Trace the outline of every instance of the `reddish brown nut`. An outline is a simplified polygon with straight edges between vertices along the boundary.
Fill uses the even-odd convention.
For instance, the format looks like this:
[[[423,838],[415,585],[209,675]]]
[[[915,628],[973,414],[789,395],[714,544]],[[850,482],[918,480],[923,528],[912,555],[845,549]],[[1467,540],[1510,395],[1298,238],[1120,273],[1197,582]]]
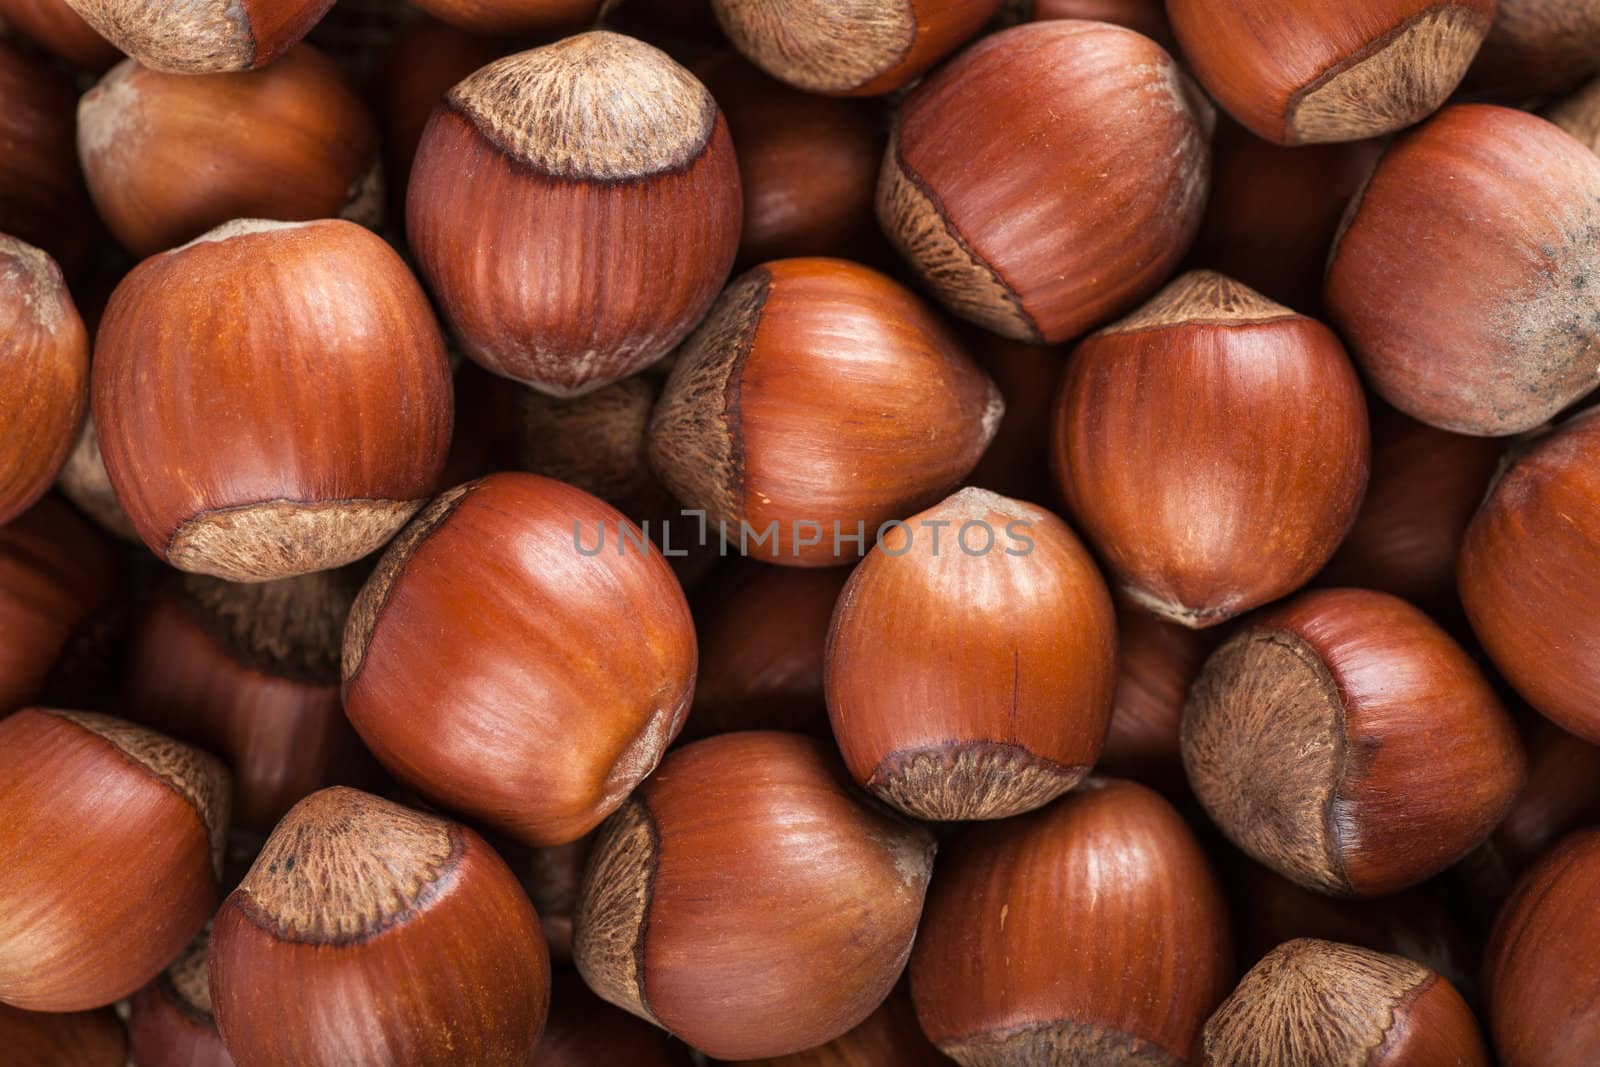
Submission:
[[[30,1010],[75,1011],[101,1006],[128,995],[154,977],[197,932],[216,904],[229,788],[228,774],[215,758],[150,731],[101,715],[29,708],[0,722],[0,865],[0,1001]]]
[[[969,487],[884,535],[844,586],[828,633],[826,688],[832,730],[854,778],[880,799],[919,819],[934,820],[1002,819],[1041,807],[1082,781],[1099,758],[1109,723],[1117,666],[1115,615],[1104,581],[1078,538],[1058,517],[1032,505]]]
[[[212,924],[208,922],[198,936],[164,972],[133,996],[128,1025],[134,1061],[139,1067],[235,1067],[235,1061],[224,1046],[213,1015],[208,977],[209,941]]]
[[[262,581],[341,566],[379,548],[425,502],[445,461],[451,427],[451,386],[442,338],[425,296],[399,256],[375,235],[348,222],[281,223],[241,219],[136,267],[114,292],[97,338],[92,398],[101,451],[118,499],[150,550],[177,568],[238,581]]]
[[[343,665],[345,711],[371,750],[392,774],[436,803],[467,813],[532,845],[553,845],[576,839],[601,823],[651,771],[681,727],[692,697],[697,656],[692,621],[679,584],[660,555],[619,512],[582,491],[539,476],[508,473],[491,476],[444,493],[396,540],[359,596],[345,631]]]
[[[1058,483],[1079,528],[1101,554],[1120,591],[1136,605],[1159,616],[1195,628],[1214,625],[1296,590],[1325,564],[1356,517],[1369,472],[1369,431],[1361,384],[1333,331],[1219,274],[1195,271],[1179,278],[1138,312],[1083,341],[1070,361],[1057,402],[1052,457]]]
[[[1547,121],[1508,108],[1458,104],[1392,144],[1351,210],[1330,261],[1325,297],[1327,308],[1377,392],[1405,413],[1445,430],[1491,437],[1519,433],[1541,424],[1600,383],[1600,323],[1593,286],[1600,269],[1600,246],[1591,236],[1600,225],[1600,157]]]
[[[791,1054],[835,1039],[860,1023],[884,1001],[906,963],[932,868],[934,840],[925,830],[864,802],[824,743],[785,732],[745,732],[703,740],[673,752],[599,832],[581,893],[575,928],[574,957],[589,986],[607,1000],[661,1026],[712,1057],[747,1059]]]
[[[1190,686],[1217,642],[1216,630],[1197,631],[1159,618],[1136,608],[1124,607],[1118,612],[1117,644],[1119,669],[1109,730],[1097,767],[1102,773],[1134,779],[1161,792],[1170,799],[1188,792],[1181,758],[1180,729],[1182,710]]]
[[[834,95],[876,96],[906,85],[976,34],[999,8],[1002,0],[901,0],[895,3],[863,0],[712,0],[712,8],[724,32],[739,51],[771,75],[806,92]]]
[[[737,248],[741,213],[737,165],[725,120],[705,87],[664,53],[631,38],[599,30],[496,61],[450,90],[422,136],[407,200],[409,237],[420,266],[468,355],[488,369],[560,396],[578,394],[627,376],[665,356],[702,317],[728,274]]]
[[[742,1067],[947,1067],[954,1062],[938,1051],[922,1032],[909,996],[903,984],[895,990],[880,1008],[854,1029],[827,1044],[790,1055],[757,1060],[739,1061]]]
[[[106,531],[125,541],[139,544],[139,536],[115,495],[100,452],[99,441],[92,414],[86,413],[78,438],[59,473],[57,487],[63,496]]]
[[[210,944],[209,985],[217,1026],[239,1067],[397,1063],[425,1066],[530,1062],[547,1018],[550,970],[537,915],[510,870],[481,837],[460,824],[408,809],[358,791],[335,786],[302,800],[274,831],[246,877],[218,911]]]
[[[824,653],[828,631],[838,597],[851,573],[850,568],[786,568],[738,560],[700,592],[694,606],[701,660],[692,709],[684,736],[696,738],[747,729],[827,730],[824,690]]]
[[[1499,0],[1497,16],[1468,76],[1469,90],[1510,104],[1567,92],[1588,76],[1600,70],[1600,3],[1595,0]]]
[[[67,0],[0,0],[0,19],[50,51],[76,66],[95,71],[104,70],[122,57],[120,51],[102,36],[68,5]]]
[[[883,126],[860,102],[828,98],[802,92],[771,79],[730,51],[724,51],[695,68],[723,110],[736,148],[743,194],[743,220],[738,261],[752,265],[781,257],[849,254],[874,227],[873,198],[884,142]]]
[[[1303,885],[1329,894],[1370,897],[1398,891],[1439,873],[1483,841],[1509,809],[1526,778],[1526,754],[1509,716],[1466,652],[1420,611],[1390,595],[1355,589],[1311,592],[1254,619],[1210,657],[1190,691],[1182,726],[1183,759],[1194,794],[1224,833],[1249,855]]]
[[[123,1024],[110,1007],[88,1012],[29,1012],[0,1003],[0,1044],[10,1062],[38,1067],[124,1067],[129,1061],[129,1038]],[[149,1061],[152,1067],[163,1067],[158,1061]]]
[[[1004,411],[999,393],[932,309],[883,274],[842,260],[792,258],[763,265],[734,280],[678,355],[653,419],[649,449],[653,466],[680,501],[705,511],[712,531],[723,530],[739,552],[789,566],[829,566],[852,560],[865,551],[878,527],[937,501],[973,469],[992,437]]]
[[[550,1017],[533,1062],[536,1067],[594,1067],[603,1063],[631,1067],[688,1067],[688,1051],[659,1029],[599,999],[585,984],[577,972],[565,967],[553,975]]]
[[[1006,0],[1004,7],[1009,16],[1020,21],[1079,19],[1111,23],[1132,29],[1158,42],[1170,52],[1175,47],[1163,0]]]
[[[650,522],[652,534],[660,534],[660,523],[670,517],[676,505],[648,462],[647,450],[648,427],[660,389],[659,379],[635,375],[577,397],[556,397],[511,383],[497,383],[509,393],[510,457],[519,468],[567,483],[602,499],[638,522]]]
[[[116,595],[120,565],[109,541],[58,498],[48,495],[22,516],[0,527],[0,634],[6,635],[0,642],[0,718],[38,697],[53,667],[81,626]]]
[[[1516,457],[1494,487],[1465,534],[1458,569],[1460,595],[1472,628],[1499,671],[1533,707],[1564,729],[1600,744],[1600,706],[1594,698],[1600,679],[1600,571],[1594,563],[1600,539],[1600,408],[1572,419]]]
[[[1201,83],[1223,108],[1256,135],[1284,145],[1351,141],[1380,136],[1416,123],[1441,107],[1463,79],[1495,16],[1496,0],[1361,0],[1331,5],[1319,0],[1168,0],[1167,9],[1177,40]]]
[[[880,177],[876,210],[885,231],[943,303],[962,316],[1012,339],[1059,343],[1131,309],[1170,275],[1188,249],[1201,219],[1209,184],[1209,137],[1214,114],[1168,53],[1140,34],[1108,24],[1070,20],[1026,24],[990,36],[971,47],[912,91],[901,107]]]
[[[188,3],[174,3],[169,0],[65,0],[92,27],[127,54],[151,69],[192,74],[248,70],[268,66],[298,41],[332,8],[334,0],[198,0]]]
[[[379,57],[374,78],[377,114],[381,125],[390,214],[404,227],[404,208],[413,160],[431,114],[454,85],[506,53],[506,48],[496,39],[475,35],[428,18],[420,18],[396,34]]]
[[[190,240],[222,224],[240,218],[299,220],[340,217],[374,228],[382,221],[384,189],[376,123],[332,60],[308,45],[299,45],[264,70],[204,75],[162,73],[128,59],[115,68],[81,99],[78,111],[78,151],[96,208],[112,235],[140,259]]]
[[[1233,966],[1226,904],[1205,855],[1176,811],[1152,791],[1126,781],[1093,778],[1050,808],[1012,820],[971,829],[942,855],[911,962],[911,989],[922,1028],[934,1043],[962,1064],[1123,1063],[1166,1067],[1185,1062],[1207,1015],[1225,994]]]
[[[1056,391],[1065,361],[1064,349],[1002,339],[986,331],[970,330],[969,350],[996,382],[1006,409],[992,442],[965,483],[1007,496],[1036,501],[1050,501],[1056,497],[1049,470],[1049,439]]]
[[[1492,1041],[1504,1067],[1585,1067],[1600,1060],[1600,1018],[1591,1008],[1600,996],[1600,955],[1593,950],[1600,937],[1600,831],[1588,830],[1571,835],[1527,874],[1501,912],[1488,946],[1485,965],[1486,996]]]
[[[1299,939],[1280,946],[1253,967],[1205,1025],[1201,1061],[1208,1067],[1263,1067],[1287,1063],[1310,1067],[1403,1067],[1407,1065],[1450,1064],[1460,1067],[1489,1067],[1490,1057],[1473,1012],[1448,980],[1411,959],[1329,941]]]
[[[345,572],[321,572],[267,583],[238,584],[190,574],[157,594],[134,638],[125,693],[130,718],[219,755],[231,766],[234,780],[233,819],[236,825],[267,834],[297,800],[332,784],[359,784],[370,762],[341,710],[339,660],[344,623],[361,582]]]
[[[1425,608],[1453,601],[1457,560],[1465,533],[1488,488],[1505,449],[1502,440],[1456,435],[1418,422],[1380,403],[1372,407],[1373,447],[1372,478],[1353,527],[1317,580],[1323,585],[1367,588],[1392,593]]]
[[[49,62],[24,52],[11,42],[0,40],[0,98],[6,102],[0,113],[0,232],[46,250],[70,278],[78,278],[87,263],[94,238],[93,215],[78,167],[74,142],[76,91],[70,78]]]
[[[0,392],[0,438],[7,442],[0,454],[0,526],[11,521],[35,503],[50,487],[75,444],[88,406],[89,340],[60,270],[48,253],[0,233],[0,377],[6,384]]]
[[[1373,140],[1289,148],[1261,139],[1231,121],[1220,122],[1213,146],[1214,164],[1212,193],[1190,261],[1236,279],[1278,302],[1310,315],[1319,312],[1328,255],[1349,202],[1365,183],[1383,150],[1381,142]]]

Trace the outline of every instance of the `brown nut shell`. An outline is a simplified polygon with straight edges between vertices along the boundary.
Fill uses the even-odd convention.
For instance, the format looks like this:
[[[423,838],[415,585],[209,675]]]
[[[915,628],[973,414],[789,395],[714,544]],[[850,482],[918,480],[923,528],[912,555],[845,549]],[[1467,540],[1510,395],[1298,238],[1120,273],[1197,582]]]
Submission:
[[[423,504],[443,466],[451,430],[451,386],[442,337],[425,296],[399,256],[374,234],[345,221],[285,223],[241,219],[138,266],[114,292],[97,338],[92,402],[102,455],[118,498],[147,546],[175,568],[237,581],[262,581],[341,566],[377,550]]]
[[[1183,757],[1193,792],[1219,827],[1246,853],[1302,885],[1328,894],[1371,897],[1406,889],[1447,868],[1484,840],[1510,808],[1527,775],[1526,755],[1515,727],[1491,687],[1464,650],[1416,608],[1387,594],[1358,590],[1313,591],[1256,617],[1211,656],[1190,691],[1182,726]]]
[[[933,836],[862,799],[823,743],[784,732],[747,732],[711,738],[674,751],[600,831],[580,895],[575,932],[574,958],[590,987],[611,1002],[662,1026],[712,1057],[747,1059],[791,1054],[834,1039],[861,1023],[885,999],[905,965],[932,868]]]
[[[86,1012],[30,1012],[0,1003],[0,1044],[12,1062],[40,1067],[124,1067],[129,1061],[129,1036],[122,1022],[110,1007]]]
[[[1110,596],[1088,552],[1063,521],[1041,508],[969,487],[890,532],[855,570],[838,601],[829,635],[826,665],[827,700],[835,737],[854,778],[877,797],[915,817],[927,820],[1002,819],[1041,807],[1077,784],[1096,763],[1109,725],[1117,662],[1115,619]]]
[[[0,721],[0,860],[0,1000],[30,1010],[77,1011],[104,1005],[128,995],[154,977],[197,932],[216,904],[229,788],[228,774],[217,759],[152,732],[103,715],[29,708]]]
[[[1307,582],[1328,560],[1355,518],[1369,474],[1369,430],[1361,384],[1338,339],[1330,330],[1221,275],[1200,271],[1181,276],[1138,312],[1083,341],[1070,361],[1057,402],[1052,451],[1056,478],[1078,528],[1100,553],[1119,591],[1140,608],[1195,629],[1216,624],[1289,593]]]
[[[69,5],[67,0],[0,0],[0,19],[27,37],[75,66],[93,71],[102,71],[122,58],[121,52],[84,21]]]
[[[394,776],[436,802],[471,815],[529,844],[554,845],[580,838],[610,814],[657,764],[688,713],[697,663],[692,620],[679,584],[662,557],[618,511],[575,488],[530,474],[503,473],[458,487],[440,496],[392,545],[356,602],[345,632],[343,668],[345,711],[375,756]]]
[[[1233,964],[1226,904],[1203,851],[1176,811],[1156,794],[1129,781],[1092,779],[1054,805],[1010,821],[971,828],[942,855],[910,966],[911,991],[923,1030],[943,1051],[967,1067],[1023,1067],[1044,1063],[1121,1064],[1130,1067],[1175,1067],[1186,1062],[1206,1016],[1225,994]]]
[[[65,0],[86,22],[121,50],[151,69],[190,74],[251,70],[269,65],[309,32],[333,5],[334,0],[194,0],[180,4],[167,0]]]
[[[74,142],[76,89],[71,79],[44,58],[31,54],[9,41],[0,39],[0,96],[7,104],[0,112],[0,232],[45,250],[71,279],[80,278],[93,250],[96,227],[76,158]]]
[[[880,177],[876,210],[884,231],[947,308],[999,334],[1023,341],[1061,343],[1130,310],[1165,280],[1182,259],[1200,223],[1209,185],[1211,108],[1165,50],[1133,31],[1103,23],[1069,20],[1025,24],[982,39],[918,86],[902,104]]]

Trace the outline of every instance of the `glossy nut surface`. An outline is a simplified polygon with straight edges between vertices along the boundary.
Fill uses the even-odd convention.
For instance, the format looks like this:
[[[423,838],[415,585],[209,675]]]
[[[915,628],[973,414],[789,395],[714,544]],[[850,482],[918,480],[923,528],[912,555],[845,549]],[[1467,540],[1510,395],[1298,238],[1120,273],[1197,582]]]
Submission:
[[[712,738],[676,750],[601,830],[589,863],[576,917],[574,956],[588,984],[606,999],[662,1026],[710,1056],[725,1059],[770,1057],[797,1052],[834,1039],[862,1022],[885,999],[906,963],[931,871],[935,843],[927,831],[866,802],[822,743],[790,734],[748,731]]]
[[[281,223],[241,219],[138,266],[114,292],[97,338],[93,388],[94,415],[104,461],[119,500],[150,550],[177,568],[236,581],[263,581],[340,566],[375,551],[423,504],[442,468],[452,427],[451,387],[441,334],[425,296],[399,256],[373,234],[348,222]]]
[[[152,69],[191,74],[248,70],[267,66],[298,41],[332,8],[334,0],[206,0],[177,4],[164,0],[65,0],[92,27],[126,53]]]
[[[162,73],[128,60],[114,68],[79,101],[78,150],[96,210],[116,238],[135,256],[144,257],[188,241],[236,218],[295,220],[341,217],[374,228],[382,219],[384,194],[376,125],[365,105],[331,59],[307,45],[299,45],[264,70],[206,75]]]
[[[1004,409],[999,393],[942,320],[913,294],[882,274],[840,259],[775,260],[735,279],[681,351],[652,418],[650,461],[674,495],[691,508],[704,508],[713,530],[725,524],[738,551],[762,561],[801,566],[832,566],[852,561],[868,548],[880,525],[935,502],[973,469],[994,434]]]
[[[549,997],[549,964],[537,916],[508,867],[477,834],[457,823],[408,809],[355,790],[337,787],[314,794],[296,806],[276,829],[239,887],[227,898],[216,918],[210,945],[209,984],[217,1024],[239,1067],[389,1062],[419,1065],[529,1063],[544,1026]]]
[[[835,737],[854,778],[882,800],[921,820],[1001,819],[1040,807],[1076,785],[1097,762],[1109,723],[1116,668],[1115,619],[1109,594],[1089,554],[1063,521],[1043,509],[976,489],[965,489],[890,532],[856,569],[840,596],[829,635],[826,666],[827,700]]]
[[[489,64],[454,87],[434,114],[419,145],[407,198],[407,231],[422,271],[468,356],[490,370],[557,395],[577,395],[634,373],[670,352],[706,312],[732,265],[739,238],[741,203],[736,159],[725,121],[706,88],[662,52],[633,38],[596,30]]]
[[[1368,478],[1369,432],[1361,385],[1336,336],[1328,328],[1213,272],[1193,272],[1180,277],[1141,310],[1084,341],[1072,356],[1057,400],[1052,456],[1056,477],[1077,527],[1102,555],[1117,588],[1139,608],[1195,628],[1214,625],[1291,592],[1309,580],[1329,558],[1354,519]]]
[[[1202,84],[1227,111],[1259,136],[1286,145],[1359,140],[1386,134],[1418,122],[1442,106],[1461,81],[1486,34],[1496,10],[1496,0],[1360,0],[1330,6],[1317,0],[1168,0],[1168,13],[1179,43]]]
[[[914,89],[902,104],[880,177],[876,210],[885,232],[947,308],[999,334],[1024,341],[1063,342],[1132,309],[1173,272],[1196,233],[1209,189],[1211,108],[1168,54],[1152,41],[1132,31],[1102,23],[1071,20],[1027,24],[984,38]],[[1070,98],[1076,105],[1063,113],[1057,102]]]
[[[128,995],[156,975],[199,929],[216,904],[229,786],[227,771],[213,757],[141,728],[98,714],[24,709],[0,723],[0,868],[0,1001],[30,1010],[77,1011],[104,1005]]]
[[[1120,1063],[1164,1067],[1186,1063],[1202,1022],[1226,992],[1232,953],[1226,904],[1205,855],[1175,810],[1149,789],[1121,780],[1092,779],[1054,805],[1010,821],[971,828],[942,854],[910,966],[911,991],[924,1032],[945,1052],[968,1067],[1020,1067],[1043,1063]]]
[[[1334,895],[1379,896],[1417,884],[1455,862],[1484,840],[1510,807],[1527,776],[1526,755],[1511,720],[1485,678],[1463,649],[1420,611],[1387,594],[1355,589],[1310,592],[1252,619],[1237,635],[1212,654],[1190,691],[1182,726],[1183,758],[1191,786],[1213,821],[1246,853],[1306,887]]]
[[[1593,563],[1600,545],[1600,414],[1592,410],[1565,423],[1548,436],[1534,440],[1526,453],[1515,459],[1490,492],[1465,535],[1458,566],[1459,592],[1473,629],[1495,666],[1530,704],[1561,727],[1600,744],[1600,712],[1593,698],[1600,672],[1600,576]]]
[[[688,714],[696,668],[694,629],[682,591],[663,558],[618,511],[577,489],[533,475],[506,472],[443,493],[394,543],[356,602],[345,632],[343,671],[345,711],[375,756],[391,773],[435,802],[471,815],[530,844],[551,845],[577,839],[600,823],[656,765]]]
[[[1377,393],[1409,415],[1442,429],[1483,436],[1504,436],[1535,428],[1600,384],[1600,362],[1592,358],[1600,333],[1591,281],[1600,267],[1600,249],[1590,236],[1600,224],[1600,157],[1547,121],[1509,108],[1458,104],[1391,144],[1352,211],[1331,256],[1325,291],[1325,305]]]

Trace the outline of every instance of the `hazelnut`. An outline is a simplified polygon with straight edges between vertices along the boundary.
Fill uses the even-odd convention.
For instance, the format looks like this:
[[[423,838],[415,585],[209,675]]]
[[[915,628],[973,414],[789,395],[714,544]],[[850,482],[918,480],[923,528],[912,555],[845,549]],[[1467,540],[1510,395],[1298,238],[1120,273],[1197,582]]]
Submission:
[[[299,40],[331,9],[335,0],[197,0],[187,3],[174,3],[170,0],[65,0],[85,21],[122,51],[153,70],[192,74],[249,70],[268,66]]]
[[[0,0],[0,19],[9,24],[22,34],[75,66],[95,71],[104,70],[121,58],[121,53],[71,8],[66,0]]]
[[[1496,18],[1469,74],[1467,85],[1472,92],[1509,103],[1519,103],[1534,98],[1556,95],[1571,89],[1588,76],[1600,71],[1600,3],[1595,0],[1498,0]]]
[[[122,1022],[110,1007],[87,1012],[31,1012],[0,1004],[0,1045],[14,1063],[43,1067],[124,1067],[129,1061],[129,1038]],[[150,1060],[151,1067],[162,1067]]]

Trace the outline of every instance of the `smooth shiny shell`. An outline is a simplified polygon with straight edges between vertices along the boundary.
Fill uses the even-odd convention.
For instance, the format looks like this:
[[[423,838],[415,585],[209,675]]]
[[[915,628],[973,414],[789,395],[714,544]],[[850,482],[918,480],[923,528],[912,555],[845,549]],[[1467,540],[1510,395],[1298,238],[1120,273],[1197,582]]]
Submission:
[[[123,1024],[110,1007],[88,1012],[29,1012],[0,1003],[0,1044],[10,1062],[35,1067],[124,1067],[129,1061],[129,1038]],[[162,1066],[151,1060],[151,1067]]]
[[[267,834],[297,800],[333,784],[360,784],[371,762],[341,709],[339,689],[339,655],[344,622],[360,580],[339,572],[325,572],[267,583],[240,585],[195,576],[157,593],[132,639],[125,691],[129,718],[218,754],[230,764],[234,777],[233,819],[237,826]]]
[[[0,379],[6,384],[0,392],[0,439],[6,443],[0,454],[0,526],[19,516],[48,490],[75,444],[88,407],[89,339],[57,264],[45,252],[0,233]]]
[[[281,822],[244,880],[218,911],[210,944],[209,983],[217,1024],[239,1067],[392,1063],[428,1067],[465,1064],[523,1064],[531,1061],[545,1023],[551,974],[537,915],[510,870],[482,839],[464,826],[347,789],[333,787],[306,798]]]
[[[1072,356],[1057,401],[1052,451],[1056,477],[1077,527],[1100,553],[1117,587],[1138,607],[1195,628],[1214,625],[1296,590],[1324,565],[1355,518],[1368,476],[1369,432],[1360,381],[1332,331],[1217,274],[1196,272],[1182,276],[1136,314],[1085,340]]]
[[[1600,831],[1589,830],[1572,835],[1526,875],[1499,915],[1485,958],[1486,998],[1493,1043],[1505,1067],[1584,1067],[1600,1060],[1600,1018],[1591,1008],[1600,996],[1600,955],[1593,950],[1600,937]]]
[[[704,508],[713,531],[725,524],[732,549],[765,562],[802,566],[831,566],[853,561],[868,549],[881,525],[935,503],[973,469],[998,427],[1004,405],[996,388],[937,314],[905,288],[877,272],[844,260],[809,259],[775,260],[734,280],[680,352],[654,415],[649,446],[651,463],[677,498],[692,508]]]
[[[407,197],[407,230],[421,269],[468,356],[490,370],[559,396],[582,393],[634,373],[670,352],[706,312],[732,265],[739,237],[741,201],[737,164],[725,120],[704,87],[662,52],[630,38],[599,30],[503,59],[473,74],[449,92],[422,135]]]
[[[889,533],[858,567],[840,597],[827,642],[826,689],[834,735],[854,778],[876,796],[917,818],[939,820],[999,819],[1041,807],[1078,783],[1096,763],[1106,734],[1116,676],[1115,618],[1110,597],[1090,555],[1065,523],[1042,508],[967,488]]]
[[[152,551],[177,568],[239,581],[261,581],[340,566],[375,551],[423,504],[443,466],[451,430],[451,387],[442,338],[425,296],[399,256],[375,235],[348,222],[278,223],[242,219],[213,231],[195,242],[143,262],[115,290],[98,333],[94,364],[94,416],[106,469],[129,518]]]
[[[573,955],[588,984],[609,1001],[651,1020],[712,1057],[737,1060],[787,1055],[833,1040],[861,1023],[888,996],[909,955],[933,862],[934,840],[925,830],[863,800],[824,743],[782,732],[745,732],[702,740],[673,752],[602,830],[595,844],[579,903]]]
[[[26,36],[76,66],[95,71],[103,70],[121,58],[121,53],[90,26],[68,5],[67,0],[0,0],[0,18]]]
[[[1055,804],[1020,818],[974,828],[945,847],[910,966],[911,991],[923,1030],[941,1049],[963,1064],[1120,1063],[1165,1067],[1185,1063],[1202,1023],[1226,992],[1233,965],[1228,916],[1220,888],[1202,850],[1175,810],[1149,789],[1120,780],[1093,779]]]
[[[45,497],[28,512],[0,528],[0,632],[6,636],[0,642],[0,717],[37,698],[48,676],[79,625],[107,604],[117,591],[119,564],[109,542],[68,505],[53,495]]]
[[[711,0],[712,9],[729,40],[752,62],[780,80],[807,92],[837,95],[878,95],[904,86],[977,34],[1001,6],[1000,0],[726,0]]]
[[[1424,607],[1449,604],[1453,601],[1457,560],[1464,535],[1493,478],[1505,447],[1500,440],[1454,434],[1425,425],[1380,404],[1373,408],[1373,448],[1372,475],[1362,507],[1351,530],[1317,580],[1320,585],[1368,588],[1391,593]]]
[[[76,91],[70,78],[48,61],[24,51],[11,42],[0,40],[0,109],[0,232],[45,250],[71,279],[80,276],[92,250],[94,230],[93,215],[77,164],[74,142]]]
[[[1572,419],[1548,436],[1535,440],[1498,480],[1467,532],[1458,566],[1459,591],[1473,630],[1497,668],[1531,705],[1565,729],[1600,744],[1600,708],[1594,697],[1600,681],[1600,573],[1594,562],[1600,551],[1600,417],[1591,412]]]
[[[1363,590],[1312,591],[1257,617],[1211,656],[1190,691],[1182,726],[1183,757],[1192,789],[1213,820],[1243,851],[1306,887],[1335,895],[1378,896],[1418,884],[1459,860],[1484,840],[1510,808],[1527,776],[1526,757],[1513,723],[1488,682],[1464,650],[1420,611],[1394,596]]]
[[[1209,1067],[1254,1067],[1291,1063],[1305,1067],[1420,1067],[1449,1064],[1459,1067],[1489,1067],[1490,1061],[1478,1024],[1464,999],[1447,980],[1408,958],[1325,941],[1298,939],[1278,947],[1255,966],[1205,1025],[1202,1063]]]
[[[919,85],[902,104],[880,178],[877,209],[883,229],[943,303],[958,314],[1004,336],[1026,341],[1063,342],[1130,310],[1172,274],[1198,229],[1209,186],[1211,109],[1166,51],[1134,31],[1102,23],[1072,20],[1031,23],[984,38]]]
[[[375,120],[331,59],[303,44],[261,71],[203,75],[170,74],[148,69],[129,59],[115,68],[81,99],[77,148],[99,216],[123,246],[141,258],[188,241],[237,218],[296,220],[342,217],[374,228],[382,219],[383,191]]]
[[[788,256],[848,256],[874,228],[873,201],[885,134],[882,123],[860,102],[827,98],[795,90],[772,79],[726,51],[695,68],[724,112],[737,152],[744,206],[738,261],[750,265]]]
[[[1259,136],[1286,145],[1360,140],[1389,133],[1420,121],[1444,104],[1466,73],[1495,16],[1496,0],[1356,0],[1331,5],[1319,0],[1168,0],[1168,13],[1182,51],[1207,91],[1233,116]]]
[[[439,804],[470,814],[532,845],[552,845],[576,839],[599,824],[655,766],[687,716],[697,664],[693,625],[681,588],[657,549],[642,547],[639,531],[616,510],[575,488],[530,474],[498,474],[445,493],[397,539],[360,596],[346,631],[343,675],[346,714],[388,771]]]
[[[1600,292],[1593,281],[1600,273],[1600,157],[1544,119],[1506,108],[1458,104],[1391,145],[1359,200],[1353,205],[1330,262],[1324,303],[1375,391],[1404,412],[1441,429],[1483,436],[1502,436],[1534,429],[1600,384]]]
[[[104,1005],[128,995],[155,976],[195,934],[216,905],[222,830],[227,821],[228,775],[216,759],[157,734],[99,715],[24,709],[0,721],[0,906],[0,1001],[30,1010],[77,1011]]]
[[[181,4],[167,0],[65,0],[92,27],[126,53],[151,69],[190,74],[251,70],[269,65],[300,39],[331,9],[335,0],[190,0]]]

